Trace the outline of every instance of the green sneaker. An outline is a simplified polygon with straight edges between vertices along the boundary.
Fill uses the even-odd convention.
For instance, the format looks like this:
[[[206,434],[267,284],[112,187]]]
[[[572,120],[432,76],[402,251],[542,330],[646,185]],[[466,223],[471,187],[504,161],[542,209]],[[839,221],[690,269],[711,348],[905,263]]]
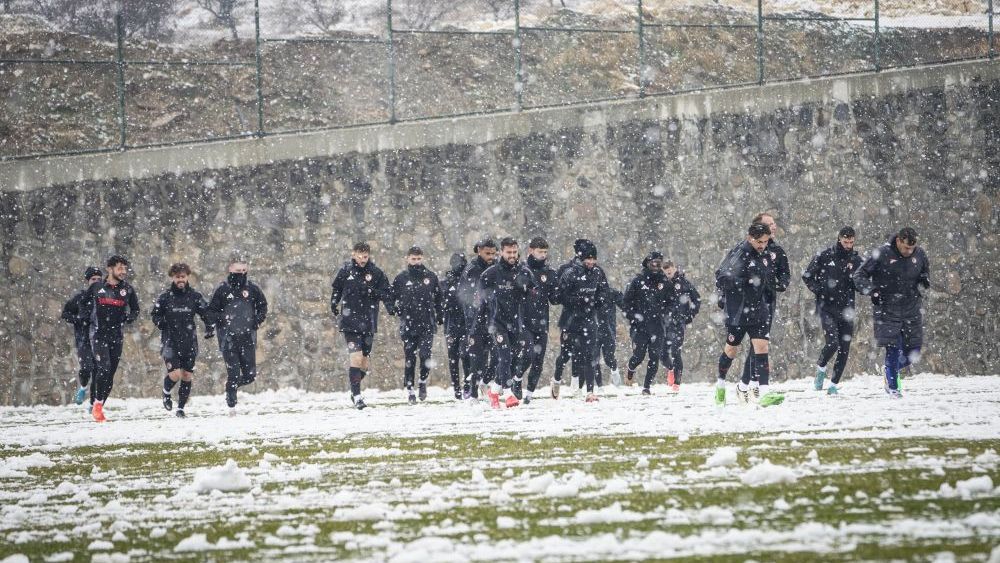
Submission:
[[[903,378],[901,374],[897,374],[896,380],[897,386],[897,391],[901,391],[902,389],[902,382]]]
[[[724,405],[726,401],[726,389],[723,387],[717,387],[715,393],[715,403],[718,405]]]
[[[778,405],[782,404],[785,398],[783,394],[775,392],[770,392],[762,396],[759,403],[761,407],[765,407]]]
[[[817,391],[821,391],[823,388],[823,384],[825,380],[826,374],[825,370],[821,370],[817,369],[814,382],[814,389]]]
[[[833,384],[831,384],[827,390],[827,394],[830,395],[837,395],[839,391],[838,390],[837,386]]]

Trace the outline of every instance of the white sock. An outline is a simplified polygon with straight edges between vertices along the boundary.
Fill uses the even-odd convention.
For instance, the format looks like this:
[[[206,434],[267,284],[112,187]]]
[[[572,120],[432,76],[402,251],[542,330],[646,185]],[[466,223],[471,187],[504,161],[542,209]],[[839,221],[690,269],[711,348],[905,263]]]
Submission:
[[[530,391],[526,391],[523,396],[524,396],[525,399],[529,399],[532,398],[533,394],[533,392],[529,390]]]
[[[817,366],[817,370],[822,373],[825,374],[827,370],[827,366]]]
[[[745,385],[741,381],[737,383],[737,389],[742,392],[745,392],[749,390],[749,387]]]
[[[767,385],[760,385],[759,388],[761,397],[762,397],[768,393],[768,390],[769,386]]]
[[[726,383],[724,379],[717,379],[716,383],[716,387],[724,389],[726,385]]]
[[[494,381],[491,381],[488,386],[491,392],[495,393],[496,394],[500,394],[502,390],[502,388],[499,384]]]

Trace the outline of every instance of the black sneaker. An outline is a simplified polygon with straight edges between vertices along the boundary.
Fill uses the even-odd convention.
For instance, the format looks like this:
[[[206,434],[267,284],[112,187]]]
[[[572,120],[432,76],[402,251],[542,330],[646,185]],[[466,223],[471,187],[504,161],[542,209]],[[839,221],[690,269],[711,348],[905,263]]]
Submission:
[[[643,388],[642,392],[640,393],[643,395],[651,395],[651,392],[649,388]]]
[[[178,409],[176,412],[176,417],[180,418],[184,418],[186,417],[185,413],[183,409]]]
[[[168,393],[162,393],[162,403],[165,410],[170,411],[172,410],[173,406],[171,395]]]
[[[522,381],[518,379],[514,379],[511,385],[511,391],[514,396],[519,400],[521,400],[523,396],[522,391]]]
[[[226,402],[228,407],[233,408],[237,405],[237,393],[236,389],[226,389]]]
[[[353,397],[353,402],[354,406],[357,410],[361,410],[365,409],[368,405],[364,401],[364,400],[361,396]]]
[[[419,401],[424,402],[427,398],[427,389],[426,384],[421,383],[418,388],[418,395]]]
[[[408,396],[408,403],[412,405],[416,404],[417,402],[416,396],[411,392]]]
[[[532,396],[530,394],[526,394],[522,400],[522,404],[526,405],[530,404],[532,400]]]

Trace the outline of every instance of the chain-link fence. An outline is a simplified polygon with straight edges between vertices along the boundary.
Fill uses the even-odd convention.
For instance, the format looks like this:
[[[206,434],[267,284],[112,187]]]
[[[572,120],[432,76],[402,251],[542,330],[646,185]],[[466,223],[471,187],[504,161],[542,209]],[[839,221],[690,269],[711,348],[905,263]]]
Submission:
[[[0,160],[107,151],[507,111],[658,95],[962,60],[994,58],[996,51],[993,0],[936,0],[928,4],[902,0],[687,0],[381,0],[377,3],[360,0],[97,0],[83,8],[74,0],[5,0],[0,15],[0,100]]]

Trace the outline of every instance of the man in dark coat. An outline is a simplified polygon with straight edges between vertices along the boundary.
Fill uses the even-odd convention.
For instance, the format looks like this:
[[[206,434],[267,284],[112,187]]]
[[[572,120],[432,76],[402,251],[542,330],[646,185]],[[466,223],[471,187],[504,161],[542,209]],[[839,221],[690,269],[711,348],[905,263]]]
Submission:
[[[488,381],[492,380],[495,369],[495,357],[482,303],[483,294],[481,284],[482,273],[495,262],[497,250],[495,242],[490,238],[485,238],[474,246],[475,257],[466,267],[462,274],[458,288],[458,299],[464,309],[467,334],[466,349],[471,368],[471,377],[466,381],[463,397],[471,401],[477,401],[482,394],[485,400],[486,391],[485,386]]]
[[[645,396],[650,394],[650,387],[657,371],[664,340],[664,319],[672,292],[662,271],[662,254],[654,250],[642,260],[642,271],[635,276],[626,288],[623,298],[623,310],[630,325],[630,334],[633,344],[633,353],[628,362],[626,379],[630,384],[634,379],[636,369],[648,353],[648,361],[642,392]]]
[[[603,272],[596,269],[597,249],[593,243],[587,241],[580,246],[580,261],[564,272],[559,281],[559,295],[566,312],[560,318],[560,326],[565,332],[570,343],[574,376],[585,382],[587,392],[586,401],[590,403],[599,400],[594,392],[597,359],[594,353],[596,347],[599,328],[599,313],[607,297],[608,286]]]
[[[598,344],[599,351],[604,363],[611,372],[610,375],[612,384],[619,386],[623,384],[616,357],[617,323],[617,311],[623,307],[623,292],[613,288],[609,284],[607,296],[599,311]],[[599,363],[595,377],[598,386],[602,385],[601,371]]]
[[[179,380],[177,417],[185,418],[184,409],[191,393],[193,374],[198,351],[198,344],[195,317],[199,316],[204,323],[206,340],[214,336],[214,324],[208,313],[208,304],[202,295],[189,285],[190,267],[184,263],[175,263],[168,269],[168,275],[171,279],[171,285],[168,290],[159,296],[151,312],[152,321],[161,333],[161,355],[166,365],[167,374],[164,378],[162,401],[165,409],[169,411],[173,408],[171,392]]]
[[[768,395],[769,371],[768,353],[769,349],[770,311],[767,294],[774,281],[773,259],[767,250],[770,234],[769,228],[761,223],[755,223],[750,226],[745,240],[728,254],[716,272],[716,286],[723,292],[725,320],[727,331],[726,343],[719,359],[716,402],[721,405],[725,404],[725,377],[745,336],[750,336],[753,353],[754,372],[758,374],[760,382],[760,401],[762,405],[776,404],[780,398]],[[745,403],[749,403],[749,378],[745,372],[737,386],[738,397]]]
[[[463,253],[454,253],[450,260],[450,268],[441,279],[441,289],[444,312],[444,329],[447,349],[449,373],[453,388],[455,398],[459,400],[463,399],[463,380],[467,382],[471,372],[471,368],[468,355],[465,350],[465,341],[467,334],[464,309],[458,298],[458,288],[462,273],[468,264]]]
[[[663,263],[663,271],[668,284],[672,289],[672,297],[669,303],[667,312],[664,318],[664,348],[661,354],[667,373],[667,385],[672,391],[677,392],[682,381],[683,369],[682,349],[686,330],[700,310],[700,294],[694,286],[686,277],[685,273],[672,261],[668,260]]]
[[[404,351],[404,387],[407,391],[410,404],[414,404],[417,398],[413,389],[416,368],[417,356],[420,363],[419,400],[424,401],[427,396],[427,382],[429,377],[431,353],[434,335],[438,324],[444,324],[443,304],[440,283],[436,275],[423,264],[423,251],[419,246],[413,246],[408,250],[406,258],[407,268],[398,274],[392,283],[392,293],[394,300],[394,311],[399,319],[399,331]]]
[[[873,304],[874,332],[877,344],[886,349],[885,364],[885,390],[890,397],[897,398],[901,397],[898,384],[898,377],[901,361],[916,363],[919,359],[923,343],[922,294],[921,289],[930,289],[929,261],[923,248],[918,246],[917,232],[912,228],[908,227],[901,230],[880,247],[875,249],[853,276],[854,284],[862,294],[870,296]]]
[[[816,314],[820,317],[825,339],[825,345],[818,360],[814,386],[817,391],[822,390],[827,371],[827,363],[836,355],[833,378],[827,392],[831,395],[837,394],[839,383],[845,369],[854,332],[855,308],[855,288],[852,277],[863,263],[855,248],[855,230],[847,225],[840,230],[836,244],[815,255],[802,276],[803,281],[816,298]]]
[[[75,404],[81,405],[86,397],[88,388],[92,386],[93,376],[95,368],[93,352],[91,347],[89,330],[90,318],[81,318],[80,311],[80,306],[86,299],[89,289],[92,285],[103,281],[103,277],[99,268],[91,266],[86,269],[84,274],[85,288],[77,293],[64,304],[61,317],[64,321],[74,326],[74,342],[79,362],[78,381],[79,385],[74,397]]]
[[[361,383],[368,370],[373,341],[378,328],[379,302],[383,303],[388,312],[392,313],[393,301],[392,290],[386,275],[370,259],[370,246],[365,242],[358,242],[353,245],[351,261],[345,262],[333,280],[330,305],[332,314],[338,318],[338,327],[344,336],[349,355],[348,376],[352,402],[359,411],[367,407],[361,393]]]
[[[543,237],[534,237],[529,243],[529,252],[525,262],[536,284],[531,290],[524,305],[524,344],[520,356],[520,366],[514,380],[512,389],[516,397],[520,398],[521,379],[528,372],[527,390],[523,396],[524,403],[529,405],[541,376],[545,352],[547,347],[549,330],[549,306],[557,303],[557,295],[558,279],[555,271],[547,263],[549,245]]]
[[[519,406],[519,400],[510,389],[513,383],[513,375],[516,370],[515,353],[524,347],[523,336],[524,332],[523,309],[531,290],[535,288],[535,282],[531,273],[519,259],[519,246],[517,241],[511,238],[504,238],[500,244],[501,258],[499,262],[486,269],[481,276],[482,306],[493,348],[496,352],[496,375],[492,381],[488,380],[488,397],[493,408],[500,408],[500,394],[506,388],[509,392],[504,402],[507,408]]]
[[[101,282],[92,284],[79,304],[79,320],[89,322],[90,339],[95,365],[91,398],[92,404],[91,414],[97,423],[106,421],[103,407],[111,393],[123,346],[122,326],[133,323],[140,313],[138,298],[134,289],[126,280],[129,263],[123,256],[116,255],[109,258],[107,262],[107,277]]]
[[[227,369],[226,400],[230,415],[236,414],[237,388],[254,383],[257,373],[256,359],[257,331],[267,318],[268,303],[261,289],[248,279],[248,264],[245,258],[236,255],[229,263],[227,278],[215,290],[208,306],[208,316],[214,322],[218,338],[218,345]]]

